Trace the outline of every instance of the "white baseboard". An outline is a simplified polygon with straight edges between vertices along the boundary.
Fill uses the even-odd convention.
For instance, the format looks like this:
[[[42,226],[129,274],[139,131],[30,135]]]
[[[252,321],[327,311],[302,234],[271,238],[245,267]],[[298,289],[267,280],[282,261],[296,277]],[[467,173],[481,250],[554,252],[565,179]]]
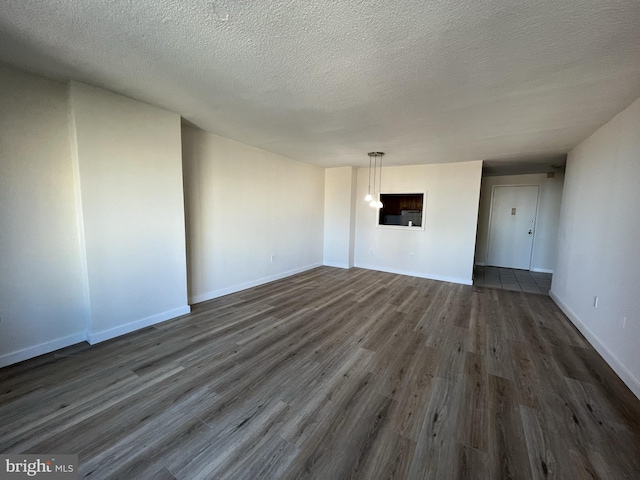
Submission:
[[[95,344],[144,328],[191,312],[190,306],[185,306],[167,311],[138,320],[112,328],[96,332],[87,333],[86,338],[89,344]]]
[[[533,272],[544,273],[548,273],[553,274],[553,269],[534,268],[532,268],[529,270]]]
[[[71,335],[46,342],[33,346],[22,349],[6,354],[0,356],[0,368],[42,355],[63,348],[82,342],[86,340],[86,333],[83,331]]]
[[[594,348],[614,371],[636,396],[640,399],[640,382],[597,337],[559,297],[551,290],[549,294],[552,299]]]
[[[323,265],[326,266],[338,268],[347,269],[351,268],[352,267],[347,264],[343,263],[329,262],[324,262]]]
[[[323,266],[322,262],[313,264],[261,278],[240,284],[200,294],[192,295],[189,299],[190,304],[195,304],[244,290],[284,278],[322,266]]]
[[[406,270],[383,267],[365,264],[355,264],[356,267],[360,268],[397,274],[422,278],[466,285],[472,285],[473,283],[471,279],[467,279],[452,277],[447,277],[428,273],[408,271]]]

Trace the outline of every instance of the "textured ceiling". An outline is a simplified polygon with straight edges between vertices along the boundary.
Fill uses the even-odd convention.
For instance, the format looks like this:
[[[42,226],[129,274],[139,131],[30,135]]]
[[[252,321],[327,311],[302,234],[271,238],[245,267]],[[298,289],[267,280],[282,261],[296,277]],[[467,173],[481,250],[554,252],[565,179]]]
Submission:
[[[57,79],[76,79],[142,100],[181,114],[187,121],[209,131],[266,150],[321,166],[368,165],[367,151],[386,151],[385,164],[407,164],[488,159],[498,162],[556,163],[567,151],[640,96],[640,0],[430,0],[325,1],[137,0],[3,0],[0,4],[0,61]]]

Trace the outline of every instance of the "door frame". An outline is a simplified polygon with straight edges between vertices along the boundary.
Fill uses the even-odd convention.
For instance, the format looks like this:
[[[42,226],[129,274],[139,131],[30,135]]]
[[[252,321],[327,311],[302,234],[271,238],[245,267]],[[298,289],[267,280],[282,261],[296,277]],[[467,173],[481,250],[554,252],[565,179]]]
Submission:
[[[527,184],[511,184],[493,185],[491,193],[490,206],[487,234],[487,245],[485,255],[485,264],[489,266],[489,253],[491,244],[491,240],[493,212],[493,204],[496,187],[521,187],[534,186],[538,187],[538,191],[534,221],[533,232],[533,236],[530,255],[529,256],[529,264],[528,271],[531,271],[531,266],[533,251],[536,244],[537,228],[539,209],[541,184],[529,183]]]

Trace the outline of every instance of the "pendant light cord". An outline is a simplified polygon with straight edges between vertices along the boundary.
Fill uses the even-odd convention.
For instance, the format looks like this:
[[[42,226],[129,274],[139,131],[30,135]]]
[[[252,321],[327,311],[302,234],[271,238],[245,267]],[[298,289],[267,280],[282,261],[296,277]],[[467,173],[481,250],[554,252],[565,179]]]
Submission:
[[[376,176],[377,160],[377,156],[375,155],[373,156],[374,160],[374,181],[373,183],[374,187],[373,196],[375,199],[375,192]]]
[[[369,157],[369,170],[368,175],[369,173],[369,179],[368,194],[372,193],[371,192],[371,158],[372,158],[370,154]]]
[[[378,192],[380,196],[381,194],[381,188],[382,170],[382,157],[384,154],[382,153],[377,154],[380,156],[380,166],[379,181],[379,185]]]

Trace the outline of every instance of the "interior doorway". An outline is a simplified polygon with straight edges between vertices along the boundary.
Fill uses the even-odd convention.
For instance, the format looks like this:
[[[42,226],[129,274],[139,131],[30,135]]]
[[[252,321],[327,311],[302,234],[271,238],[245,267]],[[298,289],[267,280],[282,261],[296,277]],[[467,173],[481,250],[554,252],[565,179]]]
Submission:
[[[495,185],[492,192],[486,265],[498,267],[530,270],[537,215],[539,192],[539,185],[520,185],[516,186],[500,185]]]

